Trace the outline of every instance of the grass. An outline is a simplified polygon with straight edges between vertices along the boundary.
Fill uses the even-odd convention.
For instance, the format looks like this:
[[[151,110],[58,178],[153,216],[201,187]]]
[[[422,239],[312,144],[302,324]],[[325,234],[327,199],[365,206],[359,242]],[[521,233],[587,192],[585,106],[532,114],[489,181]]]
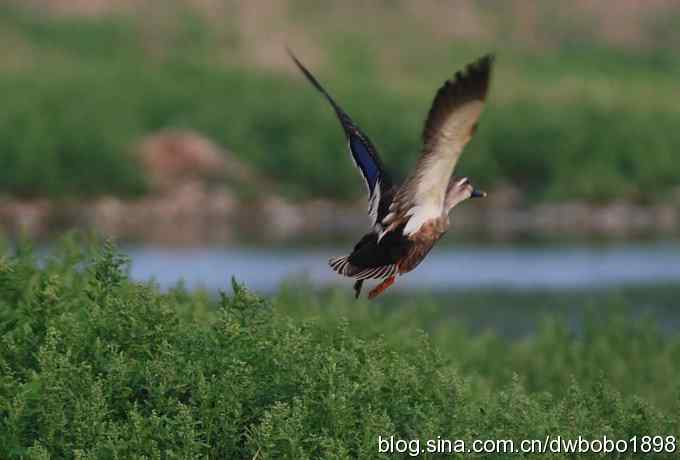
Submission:
[[[246,288],[234,282],[233,293],[216,300],[180,288],[161,294],[153,285],[133,283],[127,276],[127,260],[112,248],[68,239],[48,259],[38,263],[27,243],[0,258],[0,450],[6,458],[382,458],[377,451],[377,435],[405,438],[543,438],[547,435],[626,438],[648,434],[678,435],[679,429],[680,340],[676,334],[660,334],[653,323],[633,320],[620,309],[602,302],[603,320],[588,322],[581,334],[572,334],[558,317],[547,320],[536,335],[517,342],[489,334],[473,335],[449,322],[432,323],[427,303],[399,309],[381,308],[334,293],[322,297],[300,289],[285,291],[270,301],[249,293]]]
[[[0,32],[6,57],[0,64],[3,110],[0,119],[0,193],[21,196],[80,197],[110,194],[133,196],[145,192],[146,184],[132,153],[135,144],[142,135],[160,129],[178,127],[194,129],[218,141],[245,162],[276,181],[280,192],[292,198],[319,197],[354,200],[363,193],[345,150],[341,132],[328,106],[299,75],[254,67],[240,51],[235,23],[218,29],[205,20],[189,15],[157,24],[126,16],[105,16],[94,19],[50,17],[4,7],[0,20]],[[530,201],[585,199],[598,202],[624,199],[647,202],[669,200],[679,180],[673,161],[680,142],[680,114],[669,96],[676,89],[677,60],[671,51],[637,52],[570,43],[548,51],[498,43],[453,43],[425,40],[422,30],[403,24],[401,54],[388,61],[385,56],[395,45],[376,41],[375,35],[359,31],[331,34],[315,39],[329,58],[313,69],[373,139],[398,177],[406,174],[416,159],[421,124],[436,87],[456,70],[486,50],[495,48],[499,57],[492,93],[478,133],[461,164],[461,171],[488,189],[506,182],[519,187]],[[310,36],[321,33],[313,27]]]

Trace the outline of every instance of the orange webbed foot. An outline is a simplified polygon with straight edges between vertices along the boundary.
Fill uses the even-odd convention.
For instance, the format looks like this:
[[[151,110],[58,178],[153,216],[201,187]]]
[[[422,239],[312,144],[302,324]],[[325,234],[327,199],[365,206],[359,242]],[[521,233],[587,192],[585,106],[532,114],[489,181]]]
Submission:
[[[373,299],[379,295],[392,285],[395,281],[395,276],[393,275],[383,281],[368,293],[368,299]]]

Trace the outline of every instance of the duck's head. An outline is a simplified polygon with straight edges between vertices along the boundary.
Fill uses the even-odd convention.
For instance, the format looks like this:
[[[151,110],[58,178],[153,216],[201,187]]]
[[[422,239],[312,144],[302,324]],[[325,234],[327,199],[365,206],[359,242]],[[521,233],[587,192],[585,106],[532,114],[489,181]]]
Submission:
[[[487,193],[475,188],[467,177],[452,177],[449,182],[445,199],[446,212],[448,212],[459,203],[469,198],[477,198],[486,197]]]

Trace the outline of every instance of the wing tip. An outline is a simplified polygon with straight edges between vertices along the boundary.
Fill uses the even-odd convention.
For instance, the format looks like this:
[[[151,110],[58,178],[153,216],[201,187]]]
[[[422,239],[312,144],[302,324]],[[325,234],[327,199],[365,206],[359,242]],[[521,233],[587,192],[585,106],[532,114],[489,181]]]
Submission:
[[[285,48],[289,56],[292,60],[296,66],[311,84],[320,92],[326,97],[333,107],[337,110],[336,103],[317,79],[305,65],[299,60],[290,47],[286,43]]]
[[[306,75],[308,71],[295,54],[288,44],[285,44],[284,47],[287,53],[290,58],[298,68],[300,70]]]
[[[463,69],[456,71],[453,77],[445,82],[439,89],[435,97],[435,102],[438,97],[454,97],[463,93],[468,93],[468,96],[475,97],[485,100],[491,76],[492,67],[495,60],[495,54],[491,52],[486,54],[474,61],[466,65]]]
[[[488,53],[465,66],[462,70],[458,70],[451,79],[447,80],[444,85],[440,88],[435,99],[438,97],[466,97],[485,101],[491,77],[492,68],[495,60],[495,53]]]
[[[490,52],[486,54],[477,59],[474,64],[482,68],[488,68],[490,69],[493,65],[496,59],[496,57],[495,52]]]
[[[460,81],[462,79],[471,82],[484,82],[486,87],[488,83],[493,65],[495,61],[495,53],[488,53],[467,65],[464,72],[458,72],[456,80]]]

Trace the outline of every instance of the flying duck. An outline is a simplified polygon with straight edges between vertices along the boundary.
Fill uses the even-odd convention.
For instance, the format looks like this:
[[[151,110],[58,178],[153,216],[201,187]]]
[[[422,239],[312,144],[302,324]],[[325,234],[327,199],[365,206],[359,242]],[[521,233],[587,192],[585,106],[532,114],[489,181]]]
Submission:
[[[354,290],[358,299],[364,280],[371,279],[382,281],[368,293],[368,298],[373,299],[393,284],[396,276],[414,270],[448,229],[450,209],[468,198],[483,197],[487,194],[475,188],[468,178],[452,176],[457,160],[475,132],[489,86],[493,56],[487,55],[468,65],[463,72],[459,71],[438,90],[424,125],[422,152],[413,172],[401,185],[395,185],[384,166],[374,145],[350,117],[335,101],[305,66],[288,50],[293,61],[313,86],[322,93],[333,108],[343,128],[351,157],[362,175],[368,190],[368,211],[371,223],[370,231],[363,236],[349,255],[330,259],[329,265],[338,274],[355,279]]]

